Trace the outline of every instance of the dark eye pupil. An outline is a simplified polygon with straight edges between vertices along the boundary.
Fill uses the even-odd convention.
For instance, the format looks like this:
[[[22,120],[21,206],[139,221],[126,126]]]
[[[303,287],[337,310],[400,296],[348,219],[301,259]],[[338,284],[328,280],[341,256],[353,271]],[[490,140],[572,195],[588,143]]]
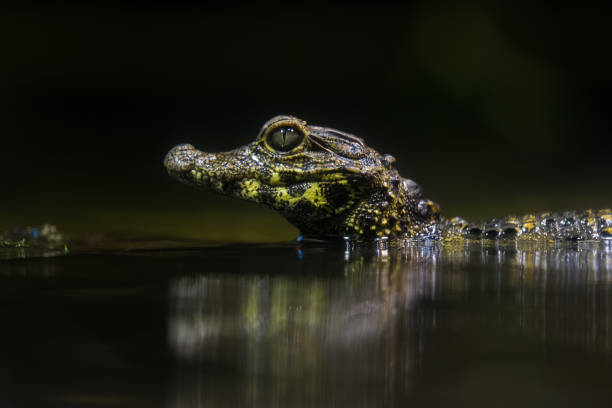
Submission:
[[[303,134],[294,128],[290,127],[282,127],[275,130],[269,135],[268,140],[269,145],[276,150],[283,152],[287,152],[293,149],[299,145],[303,139]]]

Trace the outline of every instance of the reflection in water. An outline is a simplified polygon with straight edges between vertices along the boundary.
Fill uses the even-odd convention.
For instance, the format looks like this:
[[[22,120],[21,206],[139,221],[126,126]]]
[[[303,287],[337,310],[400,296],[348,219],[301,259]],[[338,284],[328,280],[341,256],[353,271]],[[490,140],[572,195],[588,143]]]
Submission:
[[[180,362],[174,391],[169,406],[183,407],[228,405],[305,406],[314,404],[372,406],[394,404],[409,398],[415,387],[417,374],[427,363],[427,348],[438,333],[467,340],[462,353],[474,353],[469,346],[483,341],[481,337],[490,331],[508,339],[502,349],[518,338],[537,339],[539,343],[588,350],[608,355],[611,349],[610,284],[612,280],[612,253],[609,247],[514,247],[470,245],[466,246],[413,246],[374,252],[352,249],[344,253],[323,248],[303,248],[298,255],[285,256],[280,274],[273,264],[267,272],[260,267],[279,255],[264,249],[252,261],[245,273],[227,273],[220,267],[177,278],[170,286],[169,343]],[[318,268],[302,266],[309,261],[317,262]],[[310,273],[294,273],[292,269],[306,270]]]

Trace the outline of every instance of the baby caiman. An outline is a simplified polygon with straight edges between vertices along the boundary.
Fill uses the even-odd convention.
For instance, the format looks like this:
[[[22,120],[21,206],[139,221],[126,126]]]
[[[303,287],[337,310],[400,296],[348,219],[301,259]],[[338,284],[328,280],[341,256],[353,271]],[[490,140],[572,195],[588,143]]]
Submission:
[[[394,166],[395,158],[387,154],[383,155],[366,145],[362,139],[345,132],[325,127],[308,125],[305,121],[292,116],[276,116],[265,123],[253,142],[229,152],[205,153],[188,144],[177,145],[166,154],[164,164],[169,174],[183,183],[197,188],[267,205],[281,213],[288,221],[299,229],[303,237],[326,239],[339,238],[365,240],[380,238],[419,240],[446,240],[465,239],[605,241],[612,242],[612,209],[530,214],[520,217],[512,216],[481,223],[469,223],[460,217],[446,218],[442,216],[438,205],[430,200],[422,198],[422,189],[416,182],[400,176]]]

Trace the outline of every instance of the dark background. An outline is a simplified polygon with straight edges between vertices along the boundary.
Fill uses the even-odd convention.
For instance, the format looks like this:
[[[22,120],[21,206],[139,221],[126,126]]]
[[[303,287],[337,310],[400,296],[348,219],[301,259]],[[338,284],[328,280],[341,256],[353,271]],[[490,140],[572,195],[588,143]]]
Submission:
[[[610,7],[549,7],[531,2],[461,2],[423,1],[399,6],[387,4],[318,4],[307,9],[284,6],[236,4],[230,6],[174,2],[79,2],[17,3],[0,7],[0,132],[2,140],[0,226],[52,222],[72,233],[107,232],[214,239],[271,240],[292,238],[297,232],[268,209],[186,189],[167,177],[161,162],[166,151],[177,143],[188,142],[205,151],[228,150],[253,140],[263,122],[275,114],[295,114],[311,123],[338,128],[358,135],[377,150],[395,155],[401,174],[422,184],[426,196],[439,202],[445,214],[477,218],[539,210],[612,206],[610,139],[612,128],[608,105],[611,88]]]

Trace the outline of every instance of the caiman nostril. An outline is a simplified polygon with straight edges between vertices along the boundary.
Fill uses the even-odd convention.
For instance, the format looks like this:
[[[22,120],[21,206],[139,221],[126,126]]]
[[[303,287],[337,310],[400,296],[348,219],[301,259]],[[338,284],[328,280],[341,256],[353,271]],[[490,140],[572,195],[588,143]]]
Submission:
[[[181,173],[189,171],[194,167],[194,161],[196,150],[191,144],[183,144],[176,146],[167,153],[164,160],[164,165],[169,173]]]

